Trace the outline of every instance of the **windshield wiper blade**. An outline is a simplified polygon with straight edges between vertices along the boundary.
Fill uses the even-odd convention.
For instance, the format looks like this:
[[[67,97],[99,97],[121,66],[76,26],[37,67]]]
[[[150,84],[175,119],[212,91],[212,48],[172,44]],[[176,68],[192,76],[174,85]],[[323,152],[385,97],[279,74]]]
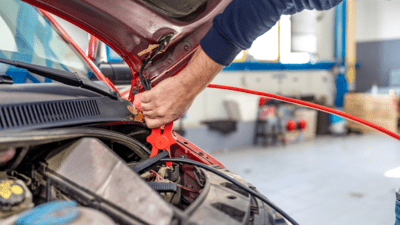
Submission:
[[[67,85],[79,87],[90,90],[97,93],[107,96],[114,99],[118,99],[118,94],[114,91],[106,87],[91,81],[85,79],[81,79],[78,74],[72,72],[60,70],[43,66],[36,65],[14,60],[10,60],[2,58],[0,58],[0,62],[6,64],[14,66],[20,68],[28,70],[28,71],[41,76],[54,80]]]
[[[13,84],[13,81],[12,77],[6,75],[0,74],[0,84]]]

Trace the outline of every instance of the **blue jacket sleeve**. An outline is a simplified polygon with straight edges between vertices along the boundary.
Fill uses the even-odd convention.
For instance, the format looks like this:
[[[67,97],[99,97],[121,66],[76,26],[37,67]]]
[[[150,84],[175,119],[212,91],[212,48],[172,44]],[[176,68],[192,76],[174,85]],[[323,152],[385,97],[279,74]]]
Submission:
[[[212,27],[201,41],[200,44],[207,55],[216,62],[222,65],[228,66],[233,61],[237,54],[241,51],[250,47],[254,40],[272,28],[283,14],[293,14],[301,11],[305,9],[327,10],[335,6],[343,0],[232,0],[223,13],[218,15],[214,18]]]

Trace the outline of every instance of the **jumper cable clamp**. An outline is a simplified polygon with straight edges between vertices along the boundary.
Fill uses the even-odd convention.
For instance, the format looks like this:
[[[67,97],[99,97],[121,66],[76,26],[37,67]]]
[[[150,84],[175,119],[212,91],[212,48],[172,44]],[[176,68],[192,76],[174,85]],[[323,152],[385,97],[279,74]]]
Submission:
[[[173,121],[164,126],[164,130],[161,129],[161,127],[152,129],[152,130],[151,134],[147,137],[146,141],[152,145],[151,155],[150,153],[150,158],[156,156],[160,150],[164,150],[163,151],[167,150],[169,152],[169,156],[171,157],[171,153],[170,148],[171,145],[176,143],[176,141],[172,134],[173,125]],[[141,94],[136,94],[135,98],[133,103],[136,109],[141,110],[141,103],[140,98]],[[172,162],[166,162],[166,167],[172,166]]]

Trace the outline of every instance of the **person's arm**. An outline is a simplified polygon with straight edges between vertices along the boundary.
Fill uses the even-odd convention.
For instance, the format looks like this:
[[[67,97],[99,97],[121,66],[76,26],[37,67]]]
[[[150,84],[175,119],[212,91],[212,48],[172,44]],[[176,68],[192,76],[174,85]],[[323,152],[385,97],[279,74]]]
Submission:
[[[180,73],[173,77],[167,78],[154,87],[149,91],[143,92],[140,99],[142,108],[146,123],[149,128],[156,128],[182,117],[187,111],[197,95],[205,88],[220,71],[224,66],[215,62],[206,55],[200,46],[189,63]]]
[[[213,26],[201,41],[200,43],[205,53],[216,62],[227,67],[241,51],[250,48],[254,40],[272,28],[277,22],[282,14],[293,14],[301,11],[305,9],[327,10],[335,6],[343,0],[233,0],[227,7],[222,14],[217,15],[213,21]]]
[[[214,18],[212,27],[200,43],[201,47],[197,51],[185,69],[175,76],[164,80],[149,91],[143,92],[141,96],[142,108],[147,126],[151,128],[159,127],[184,115],[196,97],[211,81],[223,67],[229,65],[240,51],[249,48],[255,39],[266,32],[274,26],[282,14],[292,14],[307,9],[328,10],[343,0],[233,0],[222,13]]]

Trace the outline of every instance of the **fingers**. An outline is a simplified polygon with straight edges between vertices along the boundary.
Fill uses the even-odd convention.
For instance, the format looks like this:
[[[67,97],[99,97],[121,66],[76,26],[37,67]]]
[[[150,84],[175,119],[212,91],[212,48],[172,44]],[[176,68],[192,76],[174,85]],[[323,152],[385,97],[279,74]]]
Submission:
[[[158,117],[157,113],[154,111],[143,111],[143,115],[144,115],[146,119],[149,118],[153,119]]]
[[[147,126],[152,129],[155,128],[161,127],[163,125],[167,123],[164,118],[146,118],[146,120],[145,121]]]
[[[151,99],[152,99],[151,94],[151,89],[150,91],[146,91],[140,94],[142,95],[140,97],[141,103],[150,103]]]
[[[142,103],[141,105],[141,109],[143,112],[148,111],[153,111],[153,107],[154,108],[151,104],[152,103]]]
[[[154,104],[154,102],[151,102],[152,97],[151,99],[152,94],[151,93],[151,89],[150,91],[146,91],[140,94],[141,109],[143,112],[148,111],[153,111],[155,107]]]
[[[145,114],[145,121],[146,125],[150,128],[157,128],[167,124],[167,123],[172,122],[178,119],[179,119],[179,117],[175,117],[159,116],[157,114],[153,114],[151,113],[146,116]]]
[[[145,122],[148,127],[152,129],[155,128],[162,127],[160,126],[164,125],[164,119],[159,114],[154,111],[150,109],[149,104],[142,104],[144,105],[148,105],[144,107],[142,105],[142,109],[144,109],[148,107],[149,110],[143,111],[144,119],[145,117]]]

